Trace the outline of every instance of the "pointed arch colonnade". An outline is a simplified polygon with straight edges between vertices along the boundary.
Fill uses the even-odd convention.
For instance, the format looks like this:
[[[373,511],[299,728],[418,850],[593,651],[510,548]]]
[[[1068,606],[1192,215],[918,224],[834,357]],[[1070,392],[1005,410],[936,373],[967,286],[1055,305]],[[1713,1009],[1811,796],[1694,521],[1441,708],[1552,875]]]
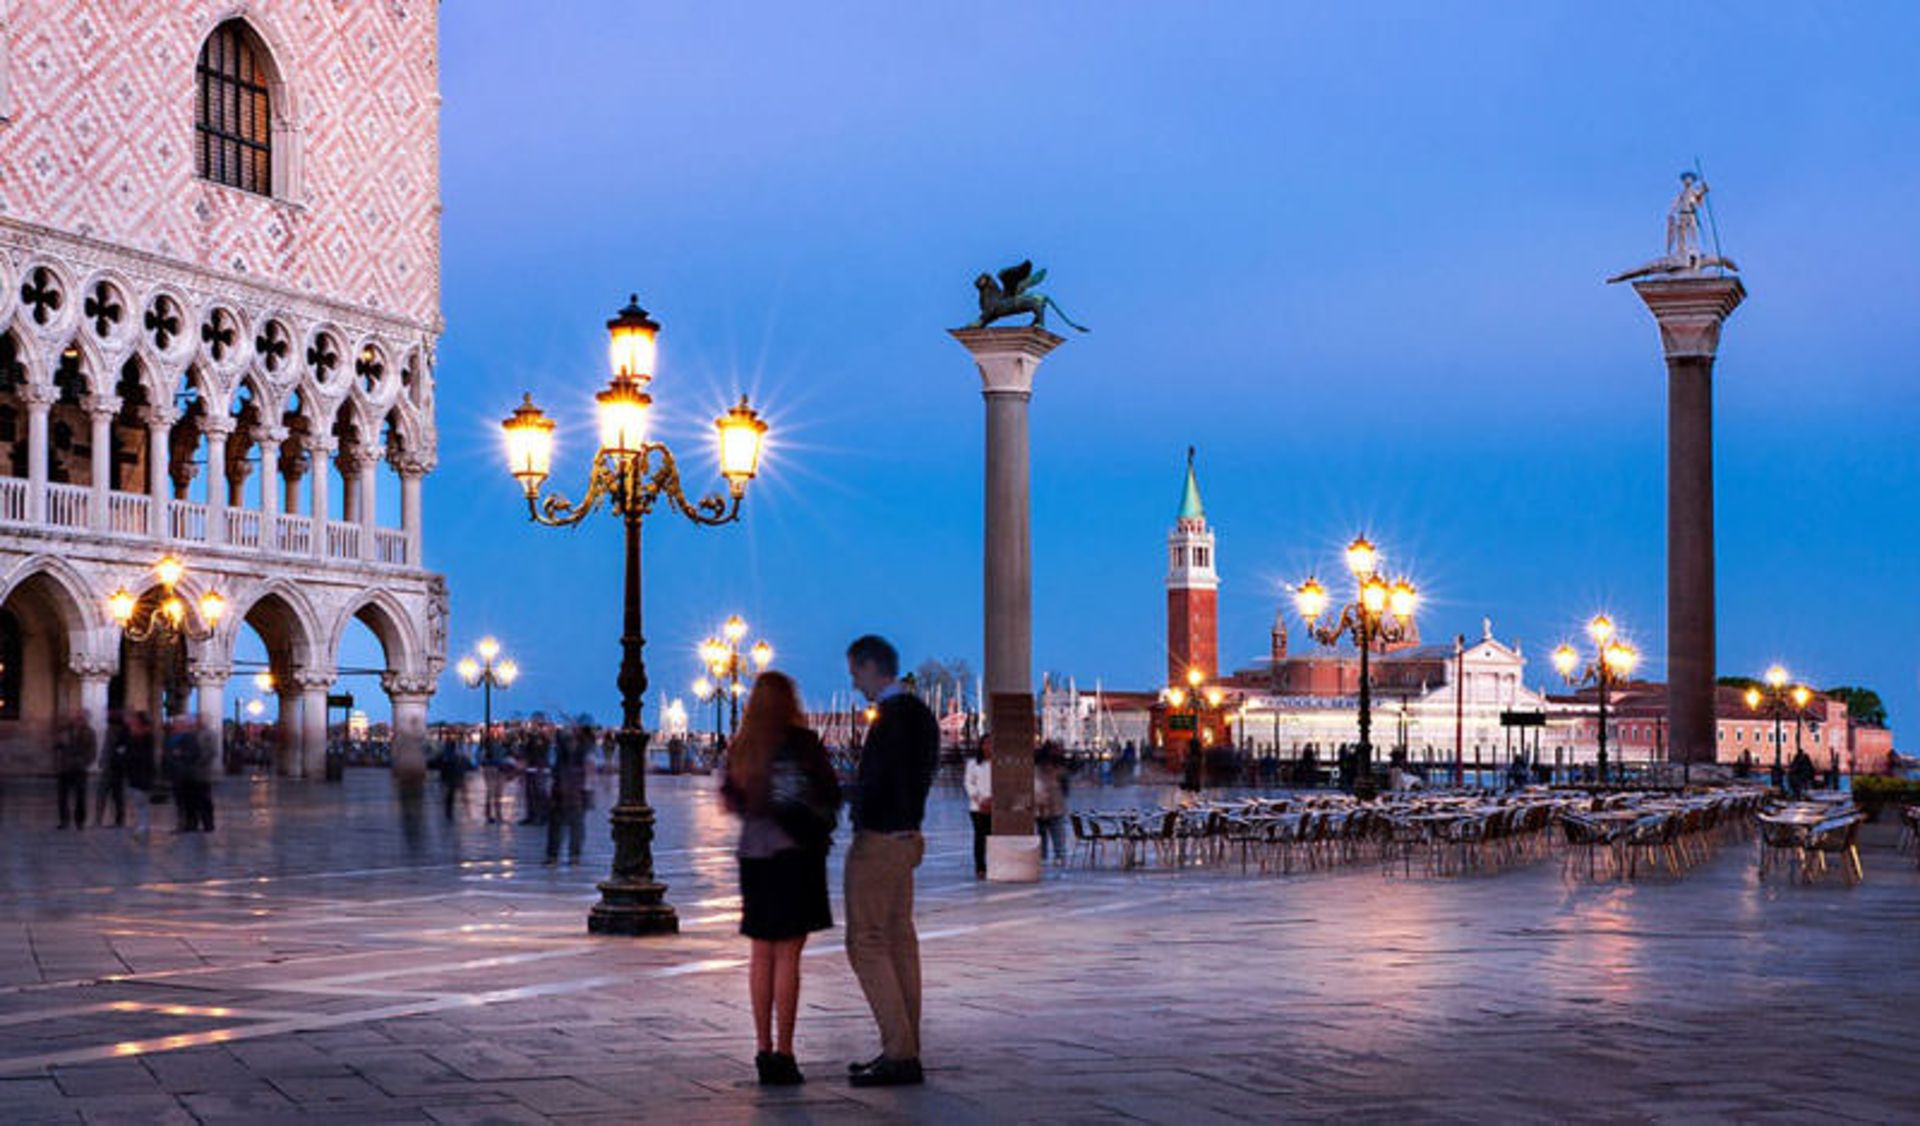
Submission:
[[[427,703],[445,656],[446,591],[442,580],[421,567],[421,483],[435,462],[431,336],[366,311],[154,263],[150,277],[131,276],[124,255],[110,265],[83,242],[43,232],[21,246],[0,237],[0,743],[33,745],[57,718],[82,711],[98,726],[111,706],[157,715],[196,712],[218,732],[238,636],[249,627],[264,641],[281,706],[281,772],[318,775],[326,746],[326,696],[337,680],[340,639],[354,620],[366,624],[385,652],[382,686],[392,702],[398,761],[404,736],[424,735]],[[139,597],[153,591],[152,563],[165,553],[186,562],[185,596],[218,590],[229,606],[206,639],[163,648],[127,643],[106,611],[106,598],[122,586]],[[397,527],[380,521],[397,508]]]

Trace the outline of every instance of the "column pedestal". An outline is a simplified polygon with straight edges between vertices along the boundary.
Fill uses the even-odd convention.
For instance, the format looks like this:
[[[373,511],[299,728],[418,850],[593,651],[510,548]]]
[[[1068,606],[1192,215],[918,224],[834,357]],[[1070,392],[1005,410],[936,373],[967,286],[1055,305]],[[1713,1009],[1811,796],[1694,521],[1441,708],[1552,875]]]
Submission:
[[[984,679],[993,721],[993,815],[987,853],[989,881],[1033,882],[1041,878],[1033,814],[1033,752],[1036,739],[1031,672],[1031,553],[1029,403],[1037,366],[1064,338],[1037,327],[961,328],[950,333],[971,353],[981,376],[986,409],[984,588]]]
[[[1712,430],[1712,374],[1722,322],[1745,297],[1745,288],[1737,277],[1666,277],[1636,282],[1633,287],[1657,319],[1669,374],[1667,546],[1668,550],[1667,643],[1669,762],[1710,763],[1716,760],[1716,615]]]

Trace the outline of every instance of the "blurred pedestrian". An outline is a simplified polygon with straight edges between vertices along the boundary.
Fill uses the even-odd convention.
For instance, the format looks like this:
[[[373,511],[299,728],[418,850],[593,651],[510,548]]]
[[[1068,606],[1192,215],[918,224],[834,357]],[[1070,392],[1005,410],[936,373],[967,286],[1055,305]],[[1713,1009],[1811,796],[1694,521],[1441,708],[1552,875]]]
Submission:
[[[503,820],[504,764],[504,751],[490,737],[485,740],[481,763],[484,797],[484,819],[489,825]]]
[[[95,824],[104,824],[106,807],[110,801],[114,808],[114,827],[125,827],[127,770],[130,753],[128,730],[124,718],[119,712],[115,712],[109,718],[101,759],[101,771],[96,783]]]
[[[920,1058],[921,974],[917,935],[913,919],[914,872],[925,854],[925,841],[921,831],[927,794],[939,760],[939,726],[930,709],[898,681],[898,651],[883,638],[871,634],[855,640],[846,652],[853,684],[872,703],[876,716],[867,728],[860,756],[857,795],[852,808],[854,835],[845,864],[846,952],[881,1032],[882,1054],[850,1068],[852,1085],[862,1087],[909,1085],[924,1082]]]
[[[558,863],[563,834],[566,838],[570,864],[578,864],[582,857],[585,813],[588,804],[590,756],[594,741],[590,732],[583,729],[576,731],[562,729],[557,733],[548,793],[546,864]]]
[[[756,1066],[763,1085],[794,1085],[803,1082],[792,1045],[799,1004],[801,955],[809,934],[833,926],[825,868],[840,801],[838,782],[819,736],[807,727],[795,682],[780,672],[761,672],[748,698],[739,729],[728,750],[721,796],[724,807],[742,819],[737,851],[742,907],[741,933],[750,939],[749,990],[757,1043]]]
[[[463,747],[459,742],[451,737],[442,738],[435,764],[443,789],[443,804],[444,816],[447,821],[455,821],[457,808],[464,793],[465,781],[469,766]]]
[[[75,829],[83,829],[86,820],[87,778],[98,751],[97,737],[83,712],[76,711],[67,715],[56,730],[54,749],[58,811],[58,828],[66,829],[70,822]]]
[[[1802,798],[1812,789],[1816,779],[1816,769],[1808,753],[1803,748],[1796,751],[1791,761],[1788,773],[1788,779],[1792,795],[1797,799]]]
[[[1061,747],[1053,741],[1045,741],[1036,749],[1033,775],[1034,807],[1036,830],[1040,839],[1042,864],[1047,861],[1050,846],[1053,864],[1063,867],[1067,861],[1067,790],[1065,757]]]
[[[547,780],[550,751],[544,736],[535,730],[530,729],[520,738],[519,753],[525,811],[520,825],[539,825],[546,823],[548,808]]]
[[[973,856],[976,879],[984,879],[987,874],[986,848],[991,829],[992,778],[990,737],[983,736],[977,742],[965,766],[964,785],[973,832]]]
[[[136,835],[145,836],[151,829],[152,792],[155,782],[154,734],[150,717],[145,711],[137,711],[126,723],[125,736],[127,743],[126,780],[128,786],[138,795],[134,803]]]

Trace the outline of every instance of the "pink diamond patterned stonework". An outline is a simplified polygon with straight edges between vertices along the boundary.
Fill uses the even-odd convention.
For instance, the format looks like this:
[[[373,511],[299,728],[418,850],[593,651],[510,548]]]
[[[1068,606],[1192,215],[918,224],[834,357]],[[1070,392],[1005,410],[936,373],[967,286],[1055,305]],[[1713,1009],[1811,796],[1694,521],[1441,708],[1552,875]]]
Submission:
[[[439,332],[437,5],[431,0],[221,0],[9,0],[0,14],[0,223],[50,229],[398,320],[429,333]],[[194,166],[195,67],[202,43],[215,25],[238,12],[266,45],[277,73],[275,162],[291,173],[289,198],[269,198],[199,179]]]

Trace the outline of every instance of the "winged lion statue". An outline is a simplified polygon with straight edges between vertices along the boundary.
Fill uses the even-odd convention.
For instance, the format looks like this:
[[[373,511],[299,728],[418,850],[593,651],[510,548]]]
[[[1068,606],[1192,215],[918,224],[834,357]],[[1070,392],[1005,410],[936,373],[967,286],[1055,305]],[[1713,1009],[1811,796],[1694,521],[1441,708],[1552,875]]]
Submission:
[[[1032,327],[1045,327],[1046,310],[1051,307],[1068,326],[1082,333],[1090,331],[1071,320],[1051,297],[1037,291],[1036,287],[1047,277],[1045,268],[1036,270],[1030,260],[1024,260],[1017,264],[998,271],[998,278],[983,272],[977,276],[974,283],[978,293],[980,314],[970,327],[979,328],[985,327],[1002,318],[1030,313]]]

